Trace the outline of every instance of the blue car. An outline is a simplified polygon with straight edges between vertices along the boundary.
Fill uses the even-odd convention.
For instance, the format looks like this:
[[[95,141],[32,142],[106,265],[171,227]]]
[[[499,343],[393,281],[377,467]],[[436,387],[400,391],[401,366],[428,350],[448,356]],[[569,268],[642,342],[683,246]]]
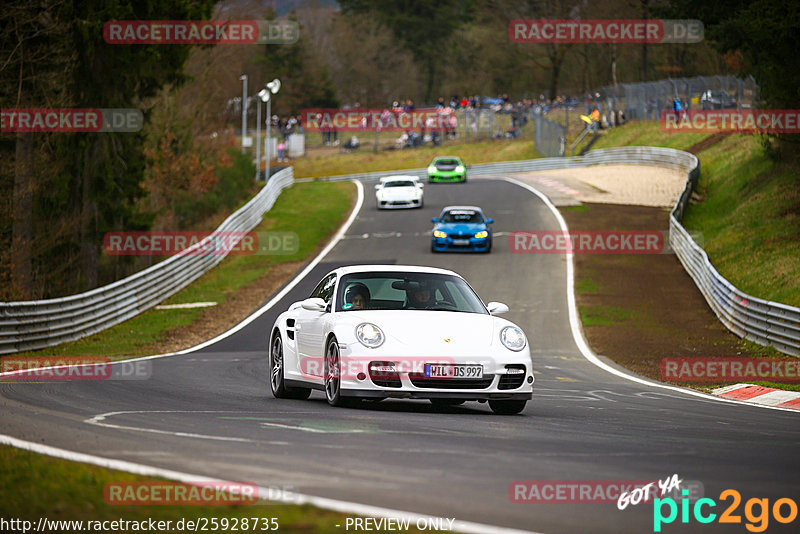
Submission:
[[[494,219],[486,218],[480,208],[475,206],[449,206],[444,208],[440,216],[432,219],[434,226],[432,234],[431,252],[438,252],[453,250],[460,250],[489,253],[492,246],[492,232],[490,226]]]

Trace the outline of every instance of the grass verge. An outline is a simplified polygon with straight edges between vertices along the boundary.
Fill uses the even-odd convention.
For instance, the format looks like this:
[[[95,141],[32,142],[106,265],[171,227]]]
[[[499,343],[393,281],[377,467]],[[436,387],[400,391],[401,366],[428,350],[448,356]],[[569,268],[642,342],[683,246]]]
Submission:
[[[347,153],[341,153],[335,148],[315,149],[305,157],[292,162],[296,178],[307,178],[331,176],[352,173],[379,171],[389,171],[427,167],[434,157],[444,155],[461,157],[467,166],[475,164],[504,161],[532,159],[542,157],[536,150],[532,137],[513,140],[507,139],[490,139],[474,142],[467,142],[462,140],[450,141],[440,147],[426,146],[411,149],[407,149],[373,152],[367,148]]]
[[[684,219],[684,227],[702,232],[705,240],[704,247],[717,270],[740,290],[757,297],[794,306],[800,306],[800,177],[800,161],[775,163],[764,152],[756,135],[731,135],[700,153],[701,173],[698,189],[700,201],[689,206]]]
[[[35,529],[40,518],[56,521],[82,520],[87,521],[171,521],[169,532],[194,532],[194,529],[175,529],[178,520],[202,522],[215,518],[222,524],[225,519],[230,527],[215,531],[234,531],[229,525],[238,524],[238,530],[254,531],[252,518],[258,518],[258,531],[263,533],[261,520],[274,518],[278,528],[267,529],[289,532],[339,533],[343,531],[347,515],[314,507],[310,505],[274,504],[266,501],[245,505],[163,505],[159,504],[129,505],[108,504],[104,496],[105,485],[126,482],[152,482],[156,479],[50,457],[6,446],[0,446],[0,476],[5,487],[14,489],[4,494],[1,514],[6,521],[13,518],[32,522]],[[116,529],[117,532],[148,531],[148,528]],[[62,532],[80,531],[74,526],[52,530]],[[249,523],[249,528],[243,528],[245,518]]]

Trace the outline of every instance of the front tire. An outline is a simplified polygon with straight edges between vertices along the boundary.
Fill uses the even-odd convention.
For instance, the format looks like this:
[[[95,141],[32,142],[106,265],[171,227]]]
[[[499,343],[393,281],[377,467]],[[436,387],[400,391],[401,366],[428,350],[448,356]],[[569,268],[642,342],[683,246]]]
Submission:
[[[311,393],[311,388],[291,388],[286,386],[283,373],[284,366],[283,349],[282,339],[279,333],[275,333],[270,349],[269,361],[270,381],[270,388],[272,393],[275,398],[284,399],[307,399]]]
[[[353,400],[342,396],[341,391],[341,361],[338,343],[335,337],[331,337],[326,346],[324,368],[324,388],[327,402],[332,406],[336,407],[349,406],[353,405]]]
[[[526,406],[527,400],[489,400],[488,402],[490,407],[495,414],[502,415],[513,415],[522,412]]]

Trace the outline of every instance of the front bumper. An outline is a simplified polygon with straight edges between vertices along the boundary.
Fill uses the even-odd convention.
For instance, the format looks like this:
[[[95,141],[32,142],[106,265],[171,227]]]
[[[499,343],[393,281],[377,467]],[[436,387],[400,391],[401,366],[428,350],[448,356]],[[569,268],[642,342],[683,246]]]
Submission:
[[[391,200],[382,200],[378,199],[377,202],[378,208],[383,209],[392,209],[415,208],[419,208],[422,204],[422,198],[417,199]]]
[[[490,245],[491,237],[481,238],[476,238],[472,237],[468,238],[458,237],[454,238],[448,235],[448,237],[444,238],[432,237],[432,246],[435,251],[443,251],[456,250],[482,252],[488,250]],[[469,243],[461,243],[460,240],[465,240]]]
[[[415,362],[412,370],[401,363],[396,371],[388,371],[384,368],[374,371],[366,361],[359,361],[359,367],[363,366],[363,371],[357,376],[351,373],[342,379],[341,390],[343,396],[378,398],[410,398],[414,399],[453,398],[471,400],[510,399],[531,399],[535,380],[530,362],[526,365],[514,357],[501,361],[483,362],[484,373],[482,378],[436,378],[424,377],[424,362]],[[376,355],[376,363],[386,363]],[[476,363],[477,359],[470,363]]]
[[[443,398],[461,399],[469,401],[490,400],[532,400],[532,392],[497,392],[491,393],[457,392],[427,391],[423,392],[415,391],[402,391],[390,390],[380,391],[364,389],[341,389],[341,395],[345,397],[370,398],[424,399]]]
[[[446,172],[441,171],[436,173],[429,173],[428,178],[430,182],[456,182],[465,181],[466,177],[466,173]]]

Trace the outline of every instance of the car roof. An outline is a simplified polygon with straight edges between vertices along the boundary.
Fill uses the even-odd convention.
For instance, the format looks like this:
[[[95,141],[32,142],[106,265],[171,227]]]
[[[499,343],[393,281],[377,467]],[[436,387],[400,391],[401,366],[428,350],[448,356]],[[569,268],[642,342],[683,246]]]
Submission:
[[[405,272],[422,273],[445,274],[458,276],[460,278],[462,277],[453,271],[434,267],[422,266],[379,264],[369,264],[367,265],[359,265],[340,267],[330,272],[335,272],[340,276],[353,273],[370,272],[379,272],[383,271],[390,272]]]
[[[477,206],[457,205],[447,206],[443,208],[442,212],[450,211],[455,210],[469,210],[478,212],[483,213],[481,208]]]
[[[461,158],[457,156],[436,156],[438,157],[434,157],[434,161],[444,160],[445,159],[449,159],[461,161]]]
[[[380,182],[383,183],[391,181],[402,181],[411,180],[418,181],[420,177],[408,175],[394,175],[392,176],[385,176],[380,178]]]

